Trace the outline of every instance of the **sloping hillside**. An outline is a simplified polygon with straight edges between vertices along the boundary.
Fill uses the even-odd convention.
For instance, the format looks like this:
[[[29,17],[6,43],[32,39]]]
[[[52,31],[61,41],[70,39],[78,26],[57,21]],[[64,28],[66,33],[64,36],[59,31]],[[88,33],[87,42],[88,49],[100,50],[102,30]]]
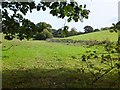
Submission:
[[[95,32],[81,35],[73,36],[65,38],[67,39],[80,40],[96,40],[100,41],[104,40],[117,41],[118,34],[114,32],[112,33],[108,31],[110,30],[106,30],[106,31]]]

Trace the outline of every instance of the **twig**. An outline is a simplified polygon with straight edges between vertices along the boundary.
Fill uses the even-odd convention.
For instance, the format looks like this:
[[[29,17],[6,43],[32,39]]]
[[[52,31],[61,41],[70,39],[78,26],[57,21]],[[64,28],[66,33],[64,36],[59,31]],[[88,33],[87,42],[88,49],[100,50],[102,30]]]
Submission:
[[[12,44],[10,47],[6,49],[2,49],[2,51],[6,51],[12,48],[13,46]]]
[[[91,74],[95,77],[97,76],[89,69],[88,69]],[[87,67],[88,65],[86,61]]]
[[[113,67],[107,71],[103,74],[94,80],[93,79],[93,83],[94,83],[100,79],[102,77],[108,73],[113,69],[116,67]]]
[[[66,19],[63,20],[65,20],[64,27],[66,24]]]

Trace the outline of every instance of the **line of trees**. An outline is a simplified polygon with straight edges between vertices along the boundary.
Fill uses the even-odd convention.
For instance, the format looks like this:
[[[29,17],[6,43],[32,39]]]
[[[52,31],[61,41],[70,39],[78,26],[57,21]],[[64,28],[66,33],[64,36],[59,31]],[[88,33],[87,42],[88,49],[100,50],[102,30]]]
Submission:
[[[64,27],[57,30],[53,29],[52,28],[52,33],[54,37],[57,37],[62,38],[71,36],[78,35],[78,32],[76,28],[75,27],[71,28],[70,32],[68,29],[70,28],[68,26],[64,26]]]
[[[68,29],[70,28],[67,26],[65,26],[57,30],[52,28],[53,27],[49,24],[45,22],[41,22],[36,24],[36,27],[35,30],[36,28],[38,32],[37,33],[33,35],[33,38],[36,40],[47,40],[45,39],[55,37],[62,38],[70,36],[78,35],[77,29],[75,27],[71,28],[70,32]]]
[[[113,29],[110,27],[106,27],[99,29],[95,28],[97,29],[95,29],[91,26],[88,25],[84,27],[84,32],[81,32],[79,31],[74,27],[69,30],[69,27],[67,26],[65,26],[56,30],[57,29],[53,29],[51,25],[45,22],[41,22],[36,24],[36,28],[34,29],[37,29],[38,32],[37,33],[33,35],[33,38],[36,40],[46,40],[48,38],[54,38],[52,37],[62,38],[72,36],[84,34],[94,32],[98,32],[99,31]]]
[[[99,29],[93,29],[93,27],[88,25],[84,27],[84,33],[88,33],[100,31]]]
[[[109,27],[103,27],[100,29],[97,28],[95,29],[91,26],[88,25],[84,27],[84,34],[87,33],[95,32],[107,30],[112,30],[113,28],[113,26]]]

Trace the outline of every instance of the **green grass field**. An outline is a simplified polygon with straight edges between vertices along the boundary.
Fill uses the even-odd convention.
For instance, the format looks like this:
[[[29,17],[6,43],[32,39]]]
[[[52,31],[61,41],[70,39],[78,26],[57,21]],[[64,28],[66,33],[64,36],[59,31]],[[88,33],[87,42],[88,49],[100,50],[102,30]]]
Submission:
[[[67,39],[80,40],[96,40],[100,41],[104,40],[117,41],[118,35],[116,32],[111,33],[111,32],[108,31],[110,30],[104,30],[106,31],[95,32],[87,34],[74,36],[66,38]]]
[[[39,88],[43,87],[52,88],[82,88],[91,87],[90,83],[94,78],[92,74],[88,71],[87,67],[84,66],[86,65],[83,61],[82,63],[81,57],[86,51],[91,50],[91,51],[96,50],[98,53],[105,52],[103,46],[98,46],[96,45],[89,48],[84,45],[65,44],[63,43],[55,43],[44,41],[31,41],[33,40],[28,41],[24,40],[24,41],[15,40],[9,41],[3,39],[2,42],[2,61],[3,79],[2,83],[4,88],[28,88],[26,87],[33,88]],[[104,77],[102,79],[98,80],[94,87],[104,87],[102,88],[109,87],[109,86],[116,78],[117,77],[116,70],[114,70],[108,74]],[[103,68],[101,67],[107,68],[107,66],[105,65],[100,64],[100,60],[98,59],[93,59],[92,62],[98,67]],[[114,83],[111,87],[117,87],[118,83]],[[85,73],[81,72],[81,68],[85,68]],[[76,36],[72,37],[69,38],[76,39],[77,36]],[[94,71],[97,76],[98,71]],[[103,34],[103,32],[101,32],[101,37]],[[112,37],[116,38],[114,35],[110,37]],[[85,36],[87,39],[87,34]]]

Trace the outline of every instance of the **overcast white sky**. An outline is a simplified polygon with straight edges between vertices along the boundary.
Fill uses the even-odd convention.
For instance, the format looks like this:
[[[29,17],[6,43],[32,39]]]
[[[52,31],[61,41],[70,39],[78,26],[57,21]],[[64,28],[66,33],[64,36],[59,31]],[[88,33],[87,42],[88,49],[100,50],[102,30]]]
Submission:
[[[67,24],[70,28],[74,27],[77,28],[78,31],[83,31],[84,26],[89,25],[93,27],[94,29],[97,28],[105,27],[113,25],[111,24],[114,23],[118,22],[118,3],[120,0],[79,0],[79,1],[77,0],[79,4],[84,4],[82,5],[86,4],[87,5],[87,9],[88,9],[92,12],[89,15],[89,19],[84,19],[84,22],[80,22],[80,21],[76,23],[72,21],[73,22],[68,23],[67,21],[66,26]],[[49,11],[48,9],[45,11],[39,11],[39,12],[35,10],[34,9],[33,13],[29,13],[29,11],[25,17],[29,19],[35,23],[35,24],[39,22],[46,22],[52,25],[53,27],[53,28],[57,29],[63,27],[63,26],[65,22],[65,20],[59,19],[57,17],[53,17],[50,13],[49,15]],[[35,2],[37,2],[40,0],[35,0]]]

